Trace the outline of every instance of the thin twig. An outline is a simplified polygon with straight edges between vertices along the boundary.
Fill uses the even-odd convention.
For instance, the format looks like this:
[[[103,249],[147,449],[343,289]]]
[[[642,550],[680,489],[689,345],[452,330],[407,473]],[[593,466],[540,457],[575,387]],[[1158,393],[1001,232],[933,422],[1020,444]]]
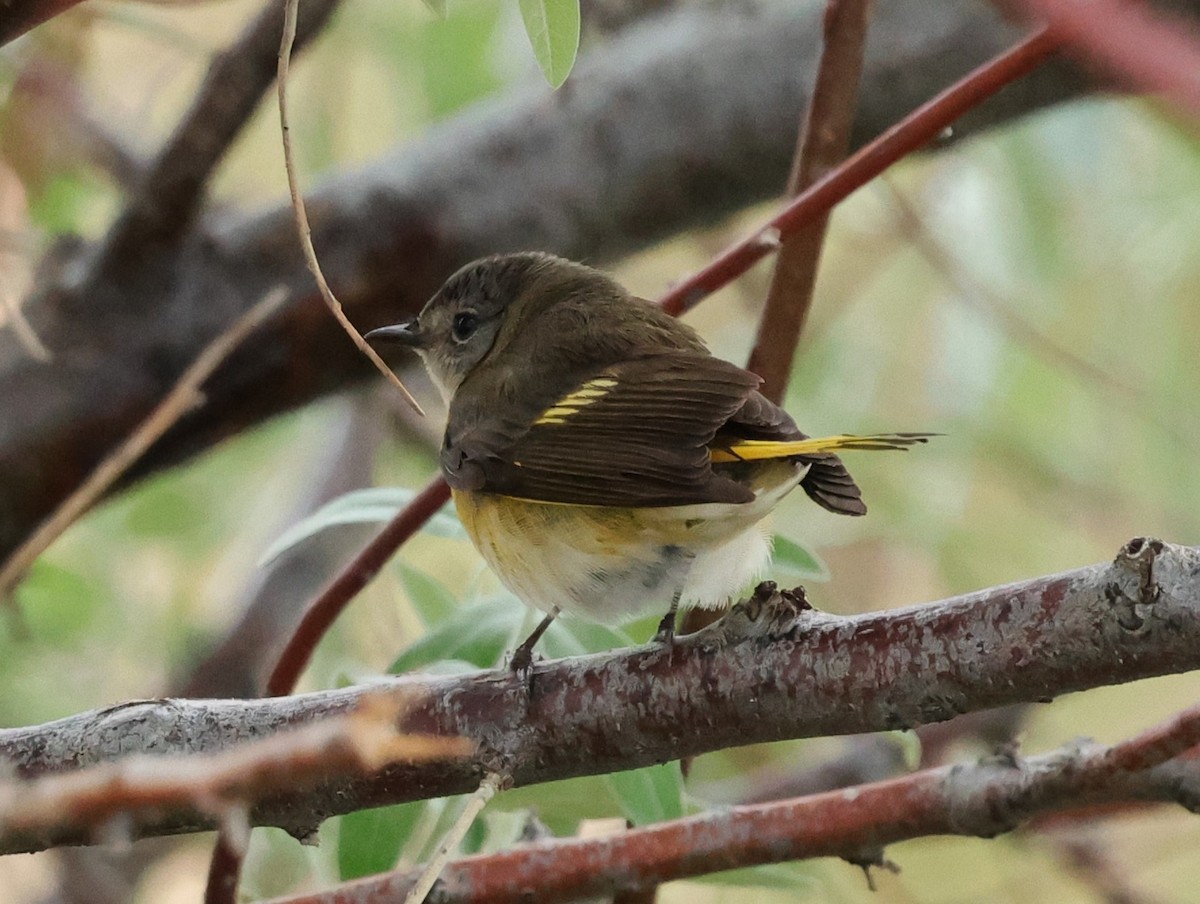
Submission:
[[[845,156],[849,147],[872,0],[828,0],[824,21],[824,45],[806,117],[800,129],[787,195],[793,196],[833,169]],[[747,368],[764,379],[760,389],[767,398],[779,403],[785,393],[797,346],[811,306],[818,265],[830,215],[826,212],[815,216],[781,243],[765,306]]]
[[[414,885],[405,896],[404,904],[422,904],[445,867],[457,851],[463,839],[484,807],[494,796],[505,782],[505,776],[492,772],[486,775],[477,790],[466,800],[463,810],[447,832],[435,853],[427,864],[422,868]]]
[[[17,548],[0,569],[0,599],[6,598],[36,559],[79,517],[87,510],[174,424],[186,413],[203,402],[200,388],[231,352],[281,306],[287,295],[285,288],[277,287],[238,319],[232,326],[213,340],[180,378],[172,389],[133,433],[104,459],[81,485]]]
[[[1059,47],[1059,41],[1043,28],[976,69],[907,116],[794,198],[778,215],[696,273],[673,287],[659,302],[665,309],[674,313],[685,311],[741,274],[816,216],[826,211],[900,159],[932,141],[955,120],[1045,61]]]
[[[358,348],[401,393],[410,405],[419,413],[424,413],[422,408],[396,375],[362,336],[345,315],[341,304],[334,295],[323,274],[312,242],[311,231],[293,157],[287,111],[287,81],[292,47],[296,34],[299,0],[287,0],[284,9],[284,25],[279,54],[276,79],[283,151],[289,191],[306,263],[315,279],[323,299],[336,319]]]
[[[4,319],[0,321],[0,325],[7,324],[13,331],[19,341],[31,358],[46,364],[52,359],[52,355],[24,316],[17,294],[3,285],[3,278],[0,274],[0,313],[4,313]]]

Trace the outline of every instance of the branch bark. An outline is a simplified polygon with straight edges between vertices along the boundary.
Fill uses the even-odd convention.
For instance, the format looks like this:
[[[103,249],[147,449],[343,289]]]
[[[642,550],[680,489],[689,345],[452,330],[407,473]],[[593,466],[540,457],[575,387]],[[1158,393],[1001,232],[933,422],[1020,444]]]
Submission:
[[[466,736],[477,744],[478,754],[466,760],[387,769],[367,778],[331,775],[314,793],[267,792],[249,799],[252,824],[276,825],[304,838],[326,817],[382,804],[467,792],[490,770],[511,775],[516,786],[628,769],[733,746],[784,739],[903,728],[948,719],[957,714],[1200,667],[1200,550],[1138,538],[1124,546],[1115,561],[914,608],[847,618],[801,610],[790,594],[762,593],[707,630],[678,640],[674,648],[649,647],[535,665],[531,684],[506,671],[442,678],[400,677],[393,684],[412,689],[415,701],[398,728],[407,733]],[[260,701],[138,701],[32,728],[0,730],[0,756],[19,777],[67,771],[136,751],[181,754],[217,751],[294,726],[345,712],[374,687],[348,689]],[[210,829],[214,820],[193,808],[129,816],[132,837]],[[66,821],[37,834],[0,830],[0,854],[89,841],[89,833]]]
[[[610,260],[671,234],[711,222],[746,204],[774,195],[787,174],[796,123],[808,90],[802,75],[817,59],[820,9],[810,5],[766,4],[736,12],[685,7],[629,30],[578,64],[570,93],[551,96],[542,84],[468,111],[365,170],[331,179],[309,197],[315,240],[331,281],[352,317],[366,327],[412,314],[455,266],[482,253],[536,247],[591,261]],[[89,278],[98,256],[91,245],[64,243],[43,269],[41,293],[25,309],[33,327],[57,356],[53,369],[30,362],[11,336],[0,334],[0,395],[7,403],[0,431],[0,555],[12,548],[161,397],[198,350],[272,284],[283,283],[292,291],[290,310],[252,352],[235,357],[213,381],[207,407],[182,422],[144,461],[145,471],[168,465],[269,415],[294,407],[369,373],[351,345],[330,326],[304,268],[286,206],[265,212],[216,215],[196,222],[171,251],[160,253],[143,279],[127,284]],[[858,145],[1010,42],[1018,32],[980,0],[938,9],[918,0],[883,3],[865,64],[859,122],[852,141]],[[1045,67],[960,121],[958,136],[1077,94],[1084,84],[1072,69]]]
[[[866,868],[885,864],[884,845],[924,836],[951,835],[991,838],[1010,831],[1034,817],[1084,805],[1156,801],[1179,803],[1193,812],[1200,811],[1200,760],[1183,758],[1145,767],[1122,762],[1122,753],[1142,738],[1111,747],[1080,741],[1052,753],[1026,759],[1011,755],[929,770],[856,788],[752,806],[733,807],[637,829],[601,839],[562,839],[517,846],[499,853],[465,858],[447,865],[427,904],[520,904],[533,898],[546,904],[621,893],[668,881],[754,865],[833,855]],[[416,873],[395,872],[341,885],[331,891],[278,899],[269,904],[360,904],[397,900],[414,884]],[[1183,738],[1199,738],[1200,713],[1191,711],[1188,723],[1170,725]]]

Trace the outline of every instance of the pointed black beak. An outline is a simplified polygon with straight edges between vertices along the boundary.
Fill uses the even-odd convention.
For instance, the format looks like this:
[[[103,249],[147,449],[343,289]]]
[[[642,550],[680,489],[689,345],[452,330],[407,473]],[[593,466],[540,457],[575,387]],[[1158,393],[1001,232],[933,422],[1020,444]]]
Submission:
[[[418,322],[414,320],[409,322],[386,326],[372,330],[365,334],[364,338],[373,344],[395,344],[415,348],[423,347]]]

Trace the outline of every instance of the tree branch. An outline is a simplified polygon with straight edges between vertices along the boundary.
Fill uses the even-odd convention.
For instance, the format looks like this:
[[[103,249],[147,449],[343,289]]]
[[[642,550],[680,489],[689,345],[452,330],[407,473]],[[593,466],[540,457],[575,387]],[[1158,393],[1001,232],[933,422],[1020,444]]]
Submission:
[[[721,623],[677,641],[673,648],[649,647],[535,665],[531,684],[506,670],[443,678],[402,677],[391,685],[412,689],[415,700],[399,726],[402,732],[467,737],[480,752],[468,760],[391,768],[366,779],[332,778],[311,794],[280,791],[251,798],[251,823],[277,825],[303,838],[326,817],[377,805],[472,791],[487,770],[506,773],[519,785],[628,769],[733,746],[784,739],[905,728],[978,710],[1200,667],[1200,549],[1138,539],[1124,546],[1115,561],[913,608],[849,618],[799,610],[794,596],[767,592],[734,609]],[[178,754],[214,751],[344,711],[376,688],[352,688],[264,701],[144,701],[76,716],[43,726],[0,731],[0,754],[20,777],[67,771],[138,750]],[[214,820],[196,809],[184,808],[129,817],[132,837],[210,828]],[[65,822],[39,833],[0,831],[0,853],[89,841],[81,827]]]
[[[3,14],[0,18],[0,45],[6,44],[40,24],[62,13],[78,4],[82,0],[7,0],[4,6]]]
[[[873,5],[871,0],[829,0],[824,18],[824,45],[807,114],[799,132],[796,154],[787,187],[787,195],[792,197],[824,176],[846,156],[854,119],[868,26]],[[784,398],[797,346],[811,306],[821,252],[829,217],[829,213],[816,217],[783,243],[777,255],[768,294],[747,368],[764,379],[760,391],[769,399],[779,404]]]
[[[279,42],[284,0],[272,0],[232,46],[215,57],[194,101],[141,180],[123,210],[107,234],[85,282],[93,284],[118,283],[143,279],[142,275],[166,249],[173,248],[192,225],[211,174],[274,81],[279,51]],[[295,42],[297,51],[320,32],[336,7],[339,0],[307,0],[297,23]],[[152,296],[166,287],[160,277],[148,287]]]
[[[830,855],[865,866],[882,864],[885,845],[934,834],[994,838],[1039,815],[1082,805],[1132,801],[1166,801],[1200,812],[1200,759],[1144,762],[1143,737],[1110,747],[1080,741],[1052,753],[1025,759],[1010,755],[934,769],[855,788],[852,794],[839,791],[764,804],[726,808],[598,839],[562,839],[517,846],[496,854],[464,858],[448,865],[427,901],[431,904],[521,904],[533,895],[544,904],[572,901],[735,868]],[[354,904],[399,899],[415,882],[415,872],[397,872],[349,883],[328,892],[277,899],[269,904]],[[1200,710],[1193,710],[1161,729],[1184,747],[1200,742]]]
[[[412,314],[455,266],[483,253],[533,247],[592,261],[610,260],[670,234],[714,221],[741,206],[775,194],[785,177],[807,88],[798,74],[816,61],[819,10],[807,5],[769,4],[735,13],[685,7],[628,30],[577,65],[572,92],[551,98],[542,84],[475,108],[364,171],[331,180],[308,197],[316,241],[331,282],[356,320],[368,326]],[[57,357],[54,369],[30,363],[12,337],[0,333],[0,396],[8,402],[0,431],[0,555],[20,540],[160,398],[199,348],[273,283],[291,286],[293,306],[253,353],[235,357],[215,379],[208,405],[169,434],[144,463],[147,471],[177,461],[250,424],[370,374],[351,345],[332,329],[311,288],[286,206],[260,214],[229,214],[197,222],[172,251],[158,255],[144,283],[98,283],[84,296],[70,275],[90,266],[95,247],[63,245],[45,269],[42,294],[24,308],[34,328]],[[879,7],[877,37],[867,51],[856,145],[1003,47],[1017,34],[980,0],[940,9],[917,0],[893,0]],[[1078,93],[1082,81],[1063,67],[1044,68],[959,122],[958,136]]]

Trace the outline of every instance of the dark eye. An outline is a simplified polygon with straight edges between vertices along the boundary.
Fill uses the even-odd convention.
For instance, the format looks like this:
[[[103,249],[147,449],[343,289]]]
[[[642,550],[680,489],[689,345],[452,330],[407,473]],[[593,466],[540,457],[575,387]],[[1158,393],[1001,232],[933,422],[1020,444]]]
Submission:
[[[468,311],[457,314],[454,318],[452,328],[452,333],[454,340],[461,343],[467,341],[474,333],[478,326],[478,316],[473,312]]]

